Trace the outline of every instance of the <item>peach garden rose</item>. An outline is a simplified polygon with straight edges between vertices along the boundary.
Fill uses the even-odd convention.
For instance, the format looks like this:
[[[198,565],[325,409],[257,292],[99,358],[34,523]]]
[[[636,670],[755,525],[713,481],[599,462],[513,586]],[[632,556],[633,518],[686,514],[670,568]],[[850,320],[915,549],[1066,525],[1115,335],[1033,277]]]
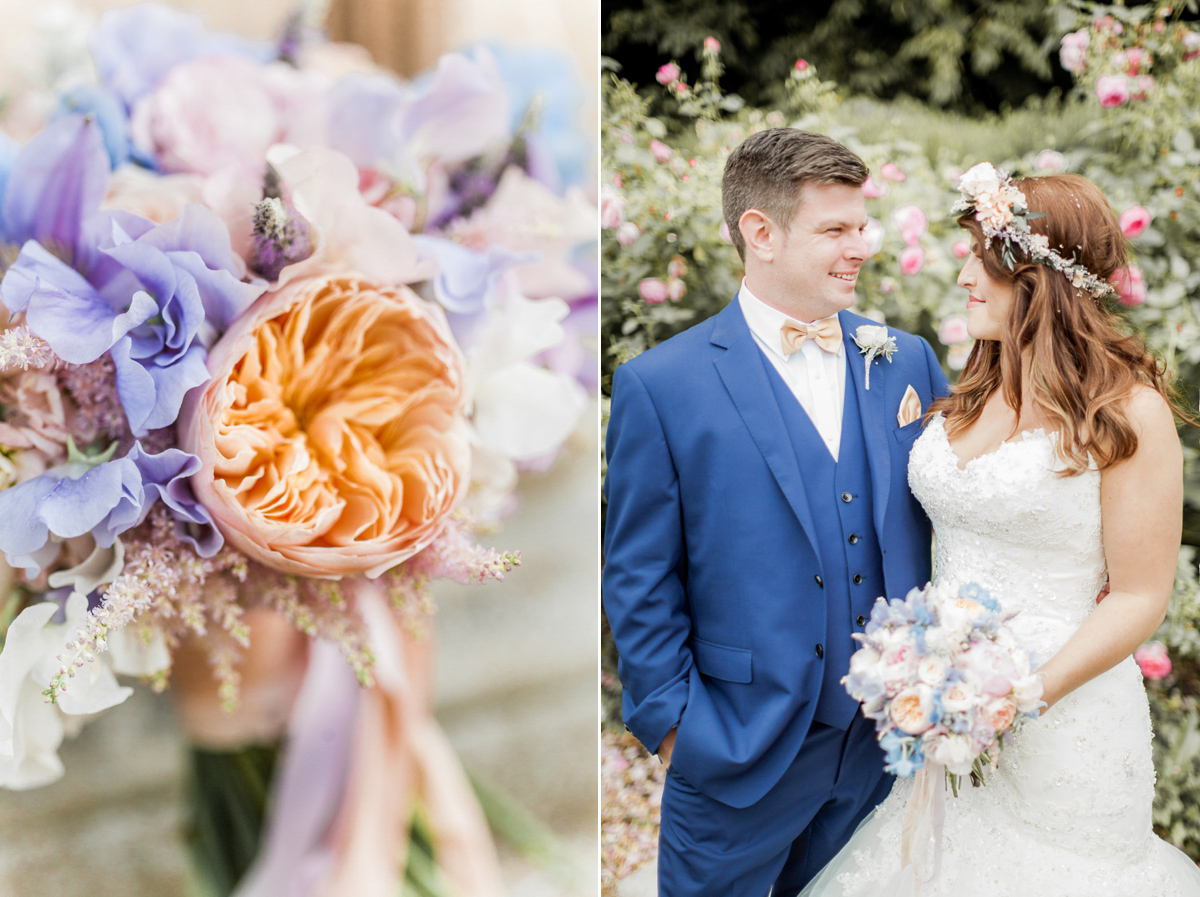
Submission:
[[[191,480],[197,498],[208,508],[227,541],[250,558],[281,572],[329,578],[359,573],[375,576],[418,553],[435,538],[468,485],[470,455],[464,420],[463,360],[440,311],[404,286],[382,286],[353,273],[326,273],[293,281],[262,298],[211,350],[208,363],[212,379],[201,389],[193,390],[181,419],[180,446],[200,457],[204,466]]]

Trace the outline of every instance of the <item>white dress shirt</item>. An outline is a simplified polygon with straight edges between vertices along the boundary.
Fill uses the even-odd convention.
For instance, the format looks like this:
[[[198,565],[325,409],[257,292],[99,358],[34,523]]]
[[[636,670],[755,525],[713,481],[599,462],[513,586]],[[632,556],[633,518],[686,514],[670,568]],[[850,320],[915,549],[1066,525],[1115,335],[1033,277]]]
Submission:
[[[740,307],[756,343],[778,372],[814,425],[834,460],[838,458],[844,401],[846,370],[845,349],[841,345],[837,354],[828,353],[817,346],[813,340],[806,340],[800,350],[784,356],[780,327],[791,318],[753,296],[743,279],[738,295]],[[807,324],[817,322],[797,322]]]

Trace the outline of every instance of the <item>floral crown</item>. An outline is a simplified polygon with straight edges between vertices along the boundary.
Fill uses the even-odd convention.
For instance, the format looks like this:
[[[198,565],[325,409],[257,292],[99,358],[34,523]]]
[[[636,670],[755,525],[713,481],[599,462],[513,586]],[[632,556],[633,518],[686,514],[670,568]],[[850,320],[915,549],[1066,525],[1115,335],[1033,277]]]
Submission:
[[[1025,252],[1033,261],[1048,265],[1066,276],[1073,286],[1097,298],[1117,294],[1114,285],[1094,274],[1083,265],[1065,257],[1049,246],[1048,236],[1032,233],[1028,221],[1046,214],[1029,212],[1026,198],[1014,184],[1008,173],[994,168],[989,162],[982,162],[969,169],[959,180],[958,188],[963,195],[952,207],[952,212],[959,214],[972,211],[982,227],[985,248],[990,247],[992,238],[1003,241],[1002,259],[1010,269],[1015,269],[1014,245]]]

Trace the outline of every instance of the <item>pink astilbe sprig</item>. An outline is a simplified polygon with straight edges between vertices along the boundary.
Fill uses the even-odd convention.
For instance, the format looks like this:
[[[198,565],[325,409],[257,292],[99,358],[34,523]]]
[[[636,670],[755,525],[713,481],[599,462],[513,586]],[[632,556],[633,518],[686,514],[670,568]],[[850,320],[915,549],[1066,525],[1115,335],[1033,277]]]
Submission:
[[[246,558],[225,548],[211,558],[200,558],[189,545],[174,537],[174,522],[165,508],[156,507],[144,523],[122,535],[124,561],[122,571],[108,584],[99,588],[103,600],[89,612],[85,625],[67,644],[65,653],[59,656],[60,668],[43,694],[53,704],[77,671],[107,649],[109,636],[133,623],[158,629],[168,644],[176,643],[184,634],[204,635],[214,626],[242,647],[248,646],[248,631],[241,619],[243,610],[238,601],[238,584],[247,578]],[[165,671],[154,679],[158,687],[165,686]],[[218,673],[224,665],[218,657],[213,664]]]
[[[55,372],[61,388],[71,397],[77,408],[76,417],[82,428],[91,430],[108,439],[120,439],[128,435],[128,424],[119,400],[116,383],[115,366],[107,352],[94,362],[79,365],[63,364]]]
[[[279,612],[300,631],[311,637],[321,637],[337,646],[364,687],[374,685],[373,667],[374,659],[369,647],[365,624],[357,611],[346,603],[344,591],[346,580],[339,582],[314,580],[278,573],[256,565],[251,573],[251,587],[263,603]]]
[[[59,362],[59,358],[45,341],[36,335],[24,324],[20,324],[0,332],[0,373],[19,370],[24,371],[51,367]]]
[[[486,528],[486,524],[457,511],[431,544],[411,559],[385,573],[381,578],[387,589],[392,607],[413,633],[421,634],[434,610],[428,586],[434,579],[446,579],[462,584],[481,584],[489,580],[503,580],[506,573],[520,564],[520,551],[500,552],[480,546],[474,539],[474,534]]]
[[[449,521],[437,538],[425,549],[402,566],[417,574],[422,574],[429,579],[447,579],[462,584],[481,584],[489,580],[503,581],[505,574],[520,564],[520,551],[498,553],[495,549],[481,547],[472,536],[479,529],[469,517],[455,515]]]

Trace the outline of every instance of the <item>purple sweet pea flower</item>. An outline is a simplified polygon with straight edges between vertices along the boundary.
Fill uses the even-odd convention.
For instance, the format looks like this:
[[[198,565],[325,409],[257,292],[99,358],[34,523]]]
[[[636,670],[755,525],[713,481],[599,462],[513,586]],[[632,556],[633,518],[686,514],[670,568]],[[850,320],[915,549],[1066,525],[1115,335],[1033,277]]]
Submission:
[[[55,118],[71,115],[81,115],[92,116],[100,126],[111,167],[115,168],[127,161],[131,154],[128,118],[123,104],[113,92],[93,85],[80,84],[60,95],[58,109],[55,114]]]
[[[329,145],[350,157],[361,168],[393,171],[423,188],[425,165],[434,160],[450,163],[463,162],[512,137],[508,122],[509,102],[491,53],[481,48],[471,57],[461,54],[443,55],[434,74],[409,91],[388,77],[349,75],[329,92]]]
[[[274,58],[276,51],[272,44],[228,34],[208,32],[200,16],[152,3],[145,3],[125,9],[106,11],[99,19],[91,34],[90,49],[101,83],[119,97],[128,110],[138,98],[152,90],[171,68],[182,62],[204,56],[228,55],[243,56],[264,63]]]
[[[19,245],[33,239],[60,250],[66,258],[74,260],[84,219],[96,211],[105,195],[110,171],[110,162],[100,125],[90,116],[66,116],[52,122],[18,150],[12,164],[3,198],[3,238],[5,242]]]
[[[140,471],[131,459],[123,458],[93,465],[86,461],[70,461],[30,480],[0,492],[0,549],[11,566],[24,568],[29,575],[35,576],[57,555],[58,546],[51,536],[60,540],[90,533],[101,547],[110,547],[117,536],[137,523],[141,516],[145,496]]]
[[[134,436],[175,423],[186,391],[207,381],[206,346],[261,294],[264,284],[244,284],[238,279],[227,230],[216,214],[204,207],[190,204],[179,218],[159,226],[134,218],[136,237],[125,231],[120,218],[104,212],[96,217],[110,226],[108,243],[93,247],[96,259],[87,279],[54,257],[36,242],[27,243],[0,285],[0,297],[12,312],[24,311],[31,330],[47,342],[58,355],[71,363],[85,364],[109,352],[115,364],[118,396]]]
[[[126,456],[136,465],[142,477],[146,495],[140,519],[144,520],[155,500],[162,500],[176,522],[175,529],[176,537],[192,546],[200,557],[212,557],[223,546],[223,538],[209,513],[195,498],[190,485],[189,479],[203,465],[198,457],[175,448],[170,448],[156,455],[146,453],[138,442]]]

